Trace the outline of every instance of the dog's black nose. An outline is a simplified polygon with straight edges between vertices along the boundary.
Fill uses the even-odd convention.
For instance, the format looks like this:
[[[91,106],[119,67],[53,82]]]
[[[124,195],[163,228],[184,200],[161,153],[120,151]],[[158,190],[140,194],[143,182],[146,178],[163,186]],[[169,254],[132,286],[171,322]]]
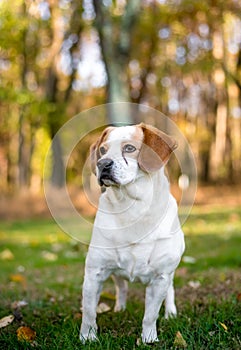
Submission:
[[[108,158],[104,158],[106,159],[101,159],[97,162],[97,166],[99,171],[98,181],[101,186],[105,184],[106,184],[106,180],[110,181],[115,182],[113,178],[112,169],[113,164],[114,164],[113,160],[112,160]],[[109,187],[109,184],[108,185]]]
[[[98,168],[101,174],[103,171],[107,173],[108,172],[110,171],[114,162],[112,162],[114,161],[108,158],[104,158],[106,159],[100,159],[97,163]]]

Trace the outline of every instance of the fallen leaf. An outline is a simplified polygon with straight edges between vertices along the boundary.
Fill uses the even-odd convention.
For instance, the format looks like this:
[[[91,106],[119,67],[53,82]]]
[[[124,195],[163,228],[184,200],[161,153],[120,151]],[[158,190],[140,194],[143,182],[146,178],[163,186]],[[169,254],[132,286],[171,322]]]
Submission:
[[[241,299],[241,293],[238,293],[237,296],[237,301],[239,301],[240,303]]]
[[[36,332],[30,328],[25,326],[22,326],[17,329],[17,337],[19,341],[23,341],[32,342],[36,337]]]
[[[214,336],[215,335],[215,331],[211,331],[207,333],[211,336]]]
[[[3,260],[12,260],[14,259],[14,255],[13,254],[9,249],[7,249],[3,250],[0,254],[0,259]]]
[[[50,261],[56,261],[58,258],[58,256],[54,253],[46,251],[43,251],[42,254],[42,256],[45,260]]]
[[[15,301],[11,304],[11,308],[14,309],[21,308],[27,306],[28,304],[25,300],[21,300],[19,301]]]
[[[173,345],[175,347],[179,347],[186,348],[187,346],[187,344],[182,335],[180,331],[179,330],[176,334]]]
[[[108,305],[104,303],[100,303],[97,307],[96,311],[97,311],[98,314],[104,313],[110,311],[111,309]]]
[[[0,328],[3,328],[7,326],[12,323],[14,319],[14,315],[8,315],[10,316],[6,316],[0,319]]]
[[[201,285],[202,284],[198,281],[189,281],[188,284],[191,288],[196,289],[198,289]]]
[[[182,260],[184,263],[195,264],[196,262],[196,258],[189,256],[183,256]]]
[[[219,323],[223,328],[225,331],[228,331],[228,328],[224,323],[220,322]]]
[[[17,271],[21,273],[25,272],[25,267],[21,265],[20,264],[17,268]]]
[[[10,280],[13,282],[14,282],[22,284],[23,287],[26,288],[26,284],[27,285],[25,276],[24,276],[20,274],[14,274],[10,276]]]
[[[80,313],[75,313],[74,316],[74,320],[78,320],[82,318],[82,314]]]
[[[112,294],[108,292],[104,291],[101,293],[101,297],[109,300],[115,301],[116,299],[115,295]]]

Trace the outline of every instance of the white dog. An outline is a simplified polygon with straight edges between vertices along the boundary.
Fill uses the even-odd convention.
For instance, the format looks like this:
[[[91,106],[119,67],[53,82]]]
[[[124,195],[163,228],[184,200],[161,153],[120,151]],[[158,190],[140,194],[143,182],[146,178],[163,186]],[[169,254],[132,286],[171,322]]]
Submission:
[[[184,238],[178,218],[176,201],[170,193],[168,181],[164,173],[164,166],[173,151],[177,146],[176,142],[169,136],[149,125],[141,124],[135,126],[109,127],[104,130],[101,136],[91,148],[91,155],[92,169],[96,175],[100,185],[106,186],[106,191],[101,195],[94,225],[92,237],[86,261],[82,303],[83,315],[80,336],[81,342],[97,339],[96,310],[103,282],[112,274],[116,285],[116,298],[115,311],[124,310],[126,305],[127,287],[127,281],[140,281],[146,285],[145,312],[142,324],[142,342],[147,343],[158,341],[156,323],[162,302],[165,300],[165,317],[176,316],[173,282],[174,272],[178,265],[184,250]]]

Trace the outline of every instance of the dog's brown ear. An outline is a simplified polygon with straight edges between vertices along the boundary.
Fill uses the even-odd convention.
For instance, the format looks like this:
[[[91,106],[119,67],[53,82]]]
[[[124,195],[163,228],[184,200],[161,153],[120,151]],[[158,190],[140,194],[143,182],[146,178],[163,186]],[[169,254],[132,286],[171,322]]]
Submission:
[[[96,173],[97,157],[96,150],[98,146],[98,139],[97,142],[91,145],[90,148],[90,160],[91,170],[95,175]]]
[[[96,168],[97,162],[100,158],[101,156],[99,152],[99,148],[102,142],[104,142],[108,135],[111,130],[113,130],[113,127],[108,127],[104,129],[101,135],[97,140],[95,143],[90,146],[90,157],[91,169],[94,174],[96,174]]]
[[[171,154],[177,147],[177,142],[173,138],[157,129],[149,125],[142,123],[137,126],[142,127],[143,135],[144,135],[143,142],[138,159],[138,163],[141,169],[147,172],[153,172],[158,170],[165,164],[166,164]]]

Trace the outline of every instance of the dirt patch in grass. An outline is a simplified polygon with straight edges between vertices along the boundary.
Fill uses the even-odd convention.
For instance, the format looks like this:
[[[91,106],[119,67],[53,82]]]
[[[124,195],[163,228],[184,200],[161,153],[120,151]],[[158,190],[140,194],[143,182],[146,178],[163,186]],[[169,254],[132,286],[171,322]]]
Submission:
[[[232,299],[237,301],[241,305],[241,292],[240,288],[241,272],[234,270],[230,270],[227,272],[220,273],[215,270],[210,270],[199,275],[200,279],[204,281],[199,283],[198,275],[193,276],[189,276],[189,279],[184,286],[176,289],[176,299],[181,309],[183,303],[187,302],[191,305],[195,304],[201,307],[207,305],[210,301],[210,299],[218,303],[223,301]],[[178,269],[177,274],[178,276]]]

